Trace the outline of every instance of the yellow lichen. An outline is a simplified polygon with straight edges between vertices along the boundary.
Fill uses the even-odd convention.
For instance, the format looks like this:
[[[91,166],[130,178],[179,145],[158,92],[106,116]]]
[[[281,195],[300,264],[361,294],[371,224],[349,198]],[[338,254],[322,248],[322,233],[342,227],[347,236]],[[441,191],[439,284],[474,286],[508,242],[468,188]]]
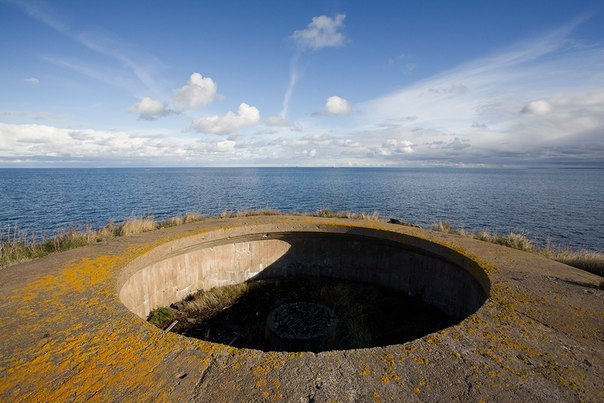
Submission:
[[[366,364],[358,371],[359,375],[363,376],[367,376],[367,375],[371,374],[371,370],[369,366],[369,365]]]

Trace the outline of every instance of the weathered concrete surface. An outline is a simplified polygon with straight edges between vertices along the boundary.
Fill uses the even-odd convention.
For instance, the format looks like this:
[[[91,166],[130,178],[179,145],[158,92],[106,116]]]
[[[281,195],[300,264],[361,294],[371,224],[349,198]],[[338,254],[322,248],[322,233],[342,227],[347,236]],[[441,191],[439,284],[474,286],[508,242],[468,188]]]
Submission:
[[[448,248],[416,237],[368,228],[332,225],[328,226],[301,223],[284,227],[275,224],[251,225],[192,236],[158,247],[151,253],[126,266],[118,282],[120,299],[126,307],[141,318],[146,318],[152,309],[180,301],[192,292],[241,283],[249,279],[284,277],[321,276],[351,280],[389,287],[419,298],[455,318],[462,319],[475,312],[483,303],[490,287],[488,277],[476,262]]]
[[[469,239],[380,222],[273,216],[207,221],[121,238],[0,270],[0,401],[108,400],[240,401],[269,400],[433,400],[604,401],[604,293],[596,287],[601,278],[533,255]],[[192,236],[236,233],[243,228],[262,225],[339,227],[376,229],[416,237],[422,245],[428,240],[451,250],[452,258],[462,256],[478,262],[490,282],[490,296],[481,308],[458,325],[405,344],[378,348],[318,353],[271,353],[233,348],[161,332],[128,310],[120,301],[119,293],[126,280],[163,248],[180,248]]]

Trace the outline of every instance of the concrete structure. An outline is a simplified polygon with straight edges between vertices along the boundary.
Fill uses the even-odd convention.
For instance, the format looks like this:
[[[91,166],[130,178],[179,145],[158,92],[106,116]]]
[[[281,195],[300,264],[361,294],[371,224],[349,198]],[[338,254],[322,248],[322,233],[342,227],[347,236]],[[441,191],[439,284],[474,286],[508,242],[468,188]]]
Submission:
[[[281,216],[210,220],[123,238],[54,255],[0,271],[0,400],[125,400],[298,400],[513,400],[604,400],[604,293],[596,287],[601,278],[537,256],[470,239],[380,222]],[[163,332],[142,320],[152,308],[175,302],[198,289],[241,282],[251,278],[296,276],[302,274],[345,278],[389,286],[418,297],[463,320],[459,324],[408,343],[367,349],[313,353],[282,353],[233,348]]]

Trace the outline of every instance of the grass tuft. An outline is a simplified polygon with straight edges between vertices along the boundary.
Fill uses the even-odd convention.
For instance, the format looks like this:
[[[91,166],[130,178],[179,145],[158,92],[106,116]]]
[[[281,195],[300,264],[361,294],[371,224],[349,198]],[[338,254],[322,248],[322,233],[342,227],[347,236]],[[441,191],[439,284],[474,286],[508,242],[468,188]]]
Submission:
[[[454,228],[452,224],[447,221],[443,220],[439,220],[433,225],[433,229],[439,232],[446,233],[451,233]]]
[[[163,221],[159,223],[160,228],[161,227],[169,227],[181,225],[184,223],[184,218],[180,216],[173,216],[175,217],[170,217]]]
[[[445,233],[457,234],[463,236],[501,245],[520,250],[537,254],[568,265],[602,276],[604,275],[604,253],[592,251],[582,250],[577,251],[548,245],[544,247],[538,247],[524,234],[511,232],[505,235],[497,234],[492,234],[485,230],[479,231],[474,233],[466,231],[462,228],[457,228],[447,221],[439,221],[432,226],[434,230]]]
[[[174,314],[171,308],[167,307],[162,307],[155,309],[149,313],[147,320],[154,325],[158,327],[163,328],[170,324],[174,319]]]
[[[211,316],[227,308],[235,303],[240,298],[249,291],[250,283],[243,283],[225,287],[216,287],[206,291],[200,291],[194,295],[190,296],[183,301],[175,304],[179,311],[194,312],[196,315]]]
[[[334,211],[329,209],[321,208],[314,214],[309,214],[307,215],[312,216],[330,218],[360,219],[375,221],[379,220],[379,212],[375,211],[371,214],[363,212],[362,213],[358,213],[347,211]]]
[[[540,251],[540,253],[549,258],[574,267],[602,276],[604,276],[604,254],[592,251],[585,250],[573,251],[561,248],[556,248],[549,246]],[[602,280],[601,285],[604,284],[604,280]]]
[[[196,212],[186,212],[184,218],[184,223],[187,223],[201,221],[203,220],[203,216],[200,213]]]
[[[279,211],[271,209],[247,210],[237,211],[233,211],[226,209],[220,214],[220,218],[233,218],[238,217],[261,216],[268,216],[279,215],[284,214]]]
[[[127,236],[141,233],[154,230],[158,228],[158,224],[153,218],[147,217],[138,218],[136,217],[127,219],[124,223],[122,223],[119,229],[119,236]]]

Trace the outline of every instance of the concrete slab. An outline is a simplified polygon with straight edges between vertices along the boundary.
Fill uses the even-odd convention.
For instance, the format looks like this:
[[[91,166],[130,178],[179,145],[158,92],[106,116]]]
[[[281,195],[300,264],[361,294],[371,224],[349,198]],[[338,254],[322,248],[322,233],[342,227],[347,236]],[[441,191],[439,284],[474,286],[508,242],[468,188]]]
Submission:
[[[0,401],[112,400],[227,401],[287,400],[292,401],[331,400],[346,401],[389,400],[424,401],[508,400],[535,401],[604,401],[604,293],[596,287],[602,278],[534,255],[462,237],[374,221],[327,219],[292,216],[270,216],[209,220],[95,244],[0,270]],[[195,246],[200,239],[316,227],[318,231],[347,228],[354,232],[383,231],[385,237],[404,237],[422,247],[431,243],[438,254],[449,253],[451,259],[465,258],[476,263],[490,288],[488,299],[476,312],[457,325],[408,343],[368,349],[311,353],[282,353],[233,348],[160,331],[127,309],[118,297],[124,284],[136,272],[161,256]]]

